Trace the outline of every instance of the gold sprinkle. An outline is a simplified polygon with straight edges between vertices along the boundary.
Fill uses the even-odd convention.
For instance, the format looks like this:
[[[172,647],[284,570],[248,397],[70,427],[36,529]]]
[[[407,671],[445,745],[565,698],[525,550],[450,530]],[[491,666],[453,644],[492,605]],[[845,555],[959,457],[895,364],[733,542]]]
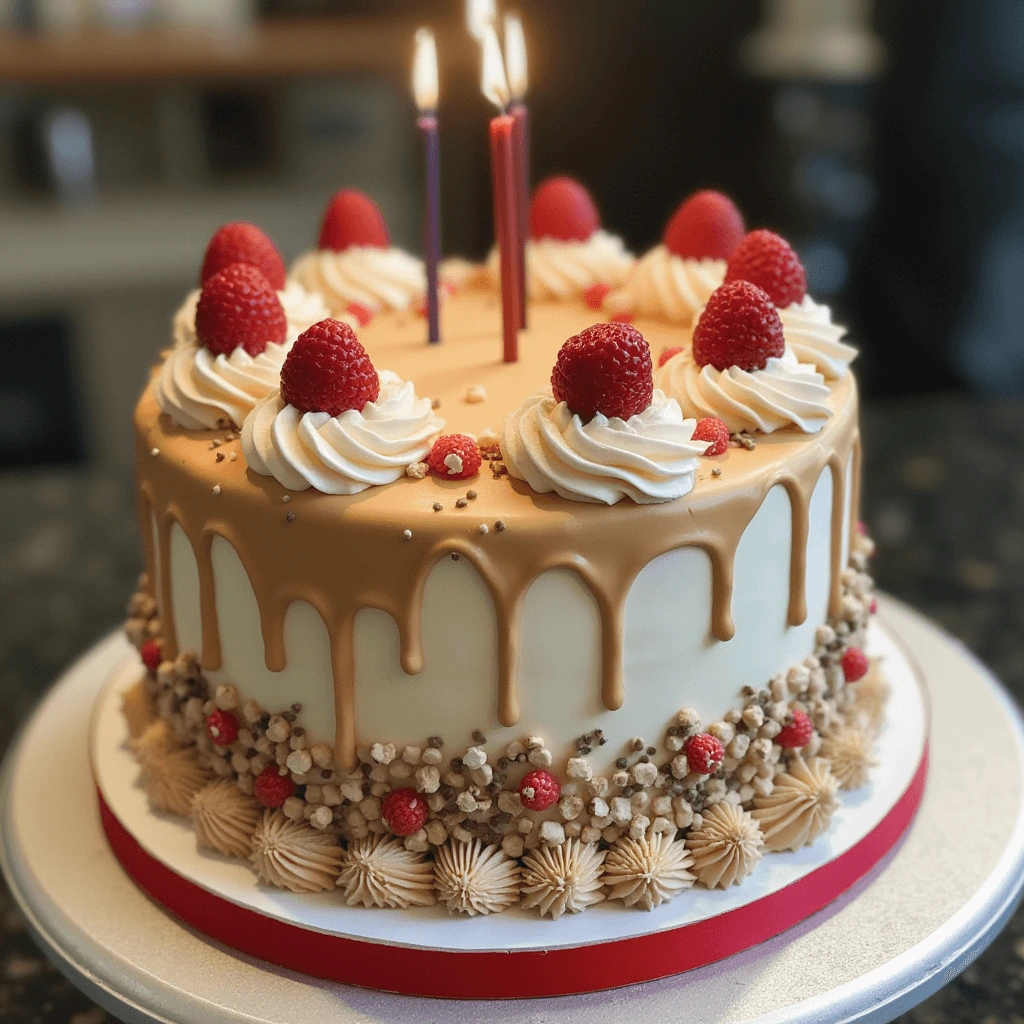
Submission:
[[[485,523],[481,523],[479,526],[479,532],[483,535],[489,534],[489,526]]]
[[[443,505],[439,502],[434,502],[432,506],[434,512],[438,512],[443,509]]]
[[[499,520],[495,522],[495,527],[498,532],[502,532],[507,529],[507,523],[503,520]]]
[[[432,398],[431,401],[431,408],[435,410],[441,407],[441,400],[438,398]]]
[[[722,471],[720,467],[714,467],[711,471],[711,476],[717,477],[721,476]]]
[[[478,496],[476,490],[469,490],[466,495],[467,499],[471,500],[475,500]]]
[[[290,494],[286,494],[282,496],[282,503],[286,503],[290,502],[291,498]]]
[[[291,511],[288,511],[285,518],[287,523],[290,523],[294,521],[296,517],[295,513]]]
[[[228,460],[231,462],[237,461],[237,452],[233,451],[229,453]]]
[[[455,503],[456,507],[461,509],[467,507],[468,501],[464,498],[458,498]]]
[[[153,447],[150,452],[152,457],[157,457],[160,453],[160,449],[157,447]]]

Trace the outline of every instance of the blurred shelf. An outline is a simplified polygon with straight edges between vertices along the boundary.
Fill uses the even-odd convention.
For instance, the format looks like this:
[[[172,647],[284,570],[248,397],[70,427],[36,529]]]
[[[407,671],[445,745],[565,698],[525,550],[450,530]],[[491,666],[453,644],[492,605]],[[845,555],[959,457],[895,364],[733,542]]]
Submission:
[[[39,301],[64,301],[85,293],[160,285],[180,286],[195,279],[205,247],[215,228],[228,221],[243,220],[259,223],[277,244],[288,262],[313,242],[328,190],[288,186],[210,191],[199,194],[108,198],[91,206],[65,208],[52,204],[0,206],[0,305],[8,308]],[[392,225],[414,222],[418,197],[410,191],[383,187],[374,194]]]
[[[263,79],[338,75],[355,71],[370,71],[389,74],[410,68],[413,33],[418,24],[403,18],[313,18],[263,21],[242,32],[232,33],[164,28],[117,31],[91,29],[65,34],[0,33],[0,84],[66,86],[171,81]]]

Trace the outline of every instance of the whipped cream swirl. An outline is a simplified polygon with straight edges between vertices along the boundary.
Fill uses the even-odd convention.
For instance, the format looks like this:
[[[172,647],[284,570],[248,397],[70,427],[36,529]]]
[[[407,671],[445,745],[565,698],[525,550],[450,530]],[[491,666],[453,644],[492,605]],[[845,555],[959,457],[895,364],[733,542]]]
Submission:
[[[624,282],[635,261],[633,255],[626,250],[622,239],[599,228],[587,241],[565,241],[547,237],[526,242],[527,291],[532,299],[540,301],[567,298],[580,295],[595,284],[605,284],[611,287],[618,287]],[[497,248],[493,248],[488,257],[486,268],[490,283],[497,288],[500,284],[500,256]]]
[[[684,496],[692,489],[699,457],[709,442],[691,440],[696,424],[693,419],[685,419],[678,403],[655,388],[649,408],[627,420],[597,414],[586,425],[546,388],[534,393],[503,422],[501,448],[509,473],[541,494],[552,491],[569,500],[613,504],[627,497],[640,504],[663,502]]]
[[[286,342],[289,346],[307,328],[331,315],[330,310],[317,292],[308,291],[298,282],[288,282],[283,290],[277,293],[287,320]],[[175,347],[198,346],[195,327],[196,310],[201,290],[195,289],[188,296],[173,317],[172,340]]]
[[[614,312],[628,311],[636,315],[662,319],[685,324],[690,322],[703,307],[713,291],[723,283],[726,270],[726,261],[709,259],[702,260],[684,259],[670,252],[663,244],[659,244],[637,261],[621,289],[610,294],[606,300],[606,307]]]
[[[342,252],[330,250],[313,250],[301,256],[292,267],[291,278],[310,290],[320,293],[335,317],[341,315],[351,303],[360,303],[375,311],[385,308],[400,311],[407,310],[416,298],[426,292],[426,279],[423,261],[399,249],[354,246]]]
[[[799,362],[793,350],[787,345],[782,356],[769,358],[764,369],[747,371],[735,366],[720,370],[710,365],[700,366],[694,361],[691,347],[687,346],[655,372],[655,385],[677,400],[687,413],[700,418],[712,416],[723,420],[731,432],[756,430],[769,433],[792,424],[805,433],[817,433],[833,413],[827,402],[831,390],[813,366]]]
[[[830,308],[826,305],[816,303],[808,294],[802,301],[779,310],[786,342],[793,350],[800,362],[813,364],[828,379],[838,379],[845,374],[850,363],[857,355],[857,349],[841,340],[846,333],[846,328],[832,321]]]
[[[284,402],[278,390],[264,397],[242,426],[241,443],[249,468],[259,475],[272,476],[288,490],[300,491],[311,487],[328,494],[356,494],[371,486],[391,483],[403,476],[408,465],[423,460],[445,423],[433,414],[430,399],[417,397],[412,383],[403,381],[391,371],[379,371],[380,391],[377,400],[366,404],[362,410],[347,410],[335,418],[324,412],[303,412]]]

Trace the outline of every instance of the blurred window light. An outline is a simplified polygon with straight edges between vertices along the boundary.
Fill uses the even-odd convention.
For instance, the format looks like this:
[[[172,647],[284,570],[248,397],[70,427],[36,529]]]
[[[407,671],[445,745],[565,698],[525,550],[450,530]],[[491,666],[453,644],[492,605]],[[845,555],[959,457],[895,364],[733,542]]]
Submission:
[[[773,105],[773,118],[780,129],[788,134],[797,136],[810,134],[817,127],[821,114],[822,103],[819,97],[812,88],[801,86],[781,87],[775,95]]]
[[[96,180],[92,130],[88,118],[80,111],[74,108],[53,108],[44,115],[41,122],[44,144],[53,185],[59,199],[66,203],[76,203],[91,200],[96,192]]]
[[[833,295],[841,291],[846,285],[849,274],[849,265],[847,256],[839,246],[830,240],[814,239],[799,247],[799,254],[806,272],[808,292],[824,296]]]
[[[794,173],[794,190],[803,201],[824,206],[837,217],[844,220],[859,220],[866,216],[874,205],[877,187],[868,174],[861,170],[845,166],[842,160],[833,154],[825,153],[814,153],[799,162]]]

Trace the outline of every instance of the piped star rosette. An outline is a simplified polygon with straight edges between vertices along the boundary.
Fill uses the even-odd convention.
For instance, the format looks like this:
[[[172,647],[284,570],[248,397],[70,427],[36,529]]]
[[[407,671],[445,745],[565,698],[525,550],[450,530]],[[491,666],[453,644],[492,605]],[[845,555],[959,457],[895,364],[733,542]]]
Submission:
[[[709,442],[694,439],[695,419],[685,419],[678,403],[653,387],[651,359],[647,343],[636,329],[626,324],[597,324],[562,345],[552,376],[551,388],[537,391],[504,420],[500,447],[510,475],[541,493],[554,492],[569,500],[614,504],[627,497],[640,504],[663,502],[682,497],[693,488],[698,462]]]
[[[572,178],[559,176],[547,180],[537,187],[532,198],[530,212],[530,238],[526,241],[525,252],[528,295],[535,301],[554,300],[582,296],[596,288],[602,297],[609,289],[623,284],[634,262],[634,256],[627,251],[622,239],[602,229],[596,204],[586,188]],[[500,286],[500,254],[495,246],[489,254],[486,267],[489,282],[495,287]]]
[[[661,243],[642,256],[633,267],[622,288],[608,295],[604,306],[612,313],[625,313],[688,325],[725,278],[727,260],[744,235],[743,217],[729,198],[714,190],[702,190],[692,194],[679,205],[666,226]]]
[[[310,291],[318,293],[326,303],[332,317],[341,318],[347,313],[357,315],[361,323],[380,310],[407,311],[426,291],[426,279],[423,261],[392,245],[383,215],[372,199],[355,189],[341,189],[330,201],[323,220],[317,249],[301,255],[292,267],[290,279]]]
[[[275,387],[289,346],[302,331],[328,314],[322,300],[297,285],[286,285],[284,263],[272,241],[257,227],[244,222],[224,224],[213,236],[206,249],[200,277],[202,287],[191,294],[173,318],[173,345],[154,381],[154,393],[160,409],[186,430],[213,429],[228,423],[240,425],[257,402]]]
[[[668,359],[655,375],[656,384],[677,400],[688,413],[700,417],[715,417],[723,421],[731,432],[752,431],[767,433],[792,425],[806,433],[817,433],[833,413],[827,402],[831,390],[812,365],[800,363],[791,348],[786,345],[781,320],[771,297],[761,288],[747,281],[730,281],[714,291],[693,332],[693,342]]]
[[[241,435],[242,449],[250,469],[259,475],[271,476],[290,491],[313,488],[325,494],[350,495],[400,479],[409,465],[424,460],[445,423],[433,414],[430,399],[417,397],[414,386],[386,369],[378,373],[349,325],[328,318],[303,333],[290,351],[281,370],[280,389],[264,397],[243,424]]]

